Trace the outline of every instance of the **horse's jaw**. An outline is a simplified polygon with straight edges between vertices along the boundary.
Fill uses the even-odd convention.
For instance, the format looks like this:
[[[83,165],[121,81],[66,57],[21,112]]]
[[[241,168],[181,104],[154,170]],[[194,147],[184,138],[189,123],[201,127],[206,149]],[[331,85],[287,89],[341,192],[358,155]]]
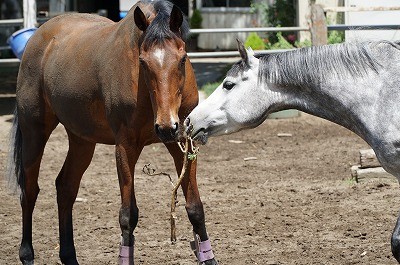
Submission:
[[[210,96],[194,108],[190,114],[189,114],[184,123],[186,133],[194,140],[202,144],[206,144],[209,137],[224,135],[233,133],[241,129],[241,124],[237,122],[233,116],[232,109],[228,109],[227,102],[228,97],[226,91],[224,91],[221,84]]]
[[[208,116],[197,115],[196,108],[195,111],[191,113],[185,121],[185,126],[186,134],[190,137],[196,142],[203,145],[207,143],[209,137],[219,136],[233,133],[241,129],[235,126],[229,125],[227,117],[223,112],[220,112],[221,115],[211,115],[219,113],[217,111],[213,112]]]
[[[197,121],[195,117],[196,116],[191,117],[187,117],[184,122],[184,136],[189,137],[193,140],[198,144],[200,144],[204,145],[207,143],[209,135],[206,131]],[[194,123],[193,123],[191,119],[193,119]]]
[[[201,130],[193,134],[193,136],[191,136],[193,140],[197,143],[204,145],[208,142],[208,133],[206,132],[202,129]]]

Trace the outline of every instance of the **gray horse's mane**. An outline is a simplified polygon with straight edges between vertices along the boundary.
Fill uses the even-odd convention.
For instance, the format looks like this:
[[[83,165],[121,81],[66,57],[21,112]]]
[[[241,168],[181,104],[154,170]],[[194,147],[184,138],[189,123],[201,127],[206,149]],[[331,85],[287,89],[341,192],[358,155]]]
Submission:
[[[376,45],[387,43],[399,49],[398,44],[387,42],[360,42],[358,43],[346,43],[333,45],[317,46],[307,48],[303,48],[292,51],[274,54],[266,55],[259,57],[259,83],[274,83],[282,85],[290,85],[301,86],[319,83],[323,83],[333,78],[355,77],[365,75],[371,71],[377,72],[381,66],[371,49]]]

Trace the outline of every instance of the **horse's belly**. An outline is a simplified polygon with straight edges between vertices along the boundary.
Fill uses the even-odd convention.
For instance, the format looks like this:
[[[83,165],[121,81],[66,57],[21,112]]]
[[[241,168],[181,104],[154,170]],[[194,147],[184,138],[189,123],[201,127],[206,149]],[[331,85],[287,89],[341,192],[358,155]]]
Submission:
[[[92,142],[108,144],[114,144],[115,141],[113,132],[106,118],[104,104],[101,100],[89,101],[78,99],[73,99],[69,100],[64,98],[63,104],[52,103],[53,109],[57,117],[67,130],[80,137]],[[55,98],[52,100],[58,102]]]

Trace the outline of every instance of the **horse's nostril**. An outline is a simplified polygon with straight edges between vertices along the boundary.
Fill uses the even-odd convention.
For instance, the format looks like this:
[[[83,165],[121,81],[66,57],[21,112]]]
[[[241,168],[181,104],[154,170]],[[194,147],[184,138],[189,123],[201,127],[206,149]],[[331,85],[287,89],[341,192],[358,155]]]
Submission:
[[[185,127],[189,127],[190,123],[190,121],[189,117],[185,119],[184,123]]]
[[[155,126],[155,131],[158,136],[161,132],[159,124],[155,124],[154,128]]]
[[[176,121],[175,123],[172,127],[172,131],[175,133],[178,129],[179,125]]]
[[[173,141],[177,136],[177,134],[179,125],[177,122],[169,126],[163,127],[165,126],[156,123],[155,125],[154,123],[154,128],[155,132],[159,138],[163,141]]]

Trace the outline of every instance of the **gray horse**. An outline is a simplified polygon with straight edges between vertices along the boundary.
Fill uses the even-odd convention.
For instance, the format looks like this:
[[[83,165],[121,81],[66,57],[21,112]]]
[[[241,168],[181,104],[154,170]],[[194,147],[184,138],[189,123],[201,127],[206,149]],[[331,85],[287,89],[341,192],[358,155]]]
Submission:
[[[270,113],[291,108],[297,109],[334,122],[356,133],[372,147],[385,170],[400,179],[400,47],[398,43],[382,41],[380,42],[349,43],[299,49],[283,53],[255,57],[251,50],[247,50],[239,42],[239,50],[242,60],[231,68],[223,82],[212,95],[194,109],[185,121],[188,130],[194,139],[205,144],[208,137],[232,133],[244,129],[256,127],[264,121]],[[400,262],[400,216],[393,231],[391,240],[392,252],[397,261]]]

